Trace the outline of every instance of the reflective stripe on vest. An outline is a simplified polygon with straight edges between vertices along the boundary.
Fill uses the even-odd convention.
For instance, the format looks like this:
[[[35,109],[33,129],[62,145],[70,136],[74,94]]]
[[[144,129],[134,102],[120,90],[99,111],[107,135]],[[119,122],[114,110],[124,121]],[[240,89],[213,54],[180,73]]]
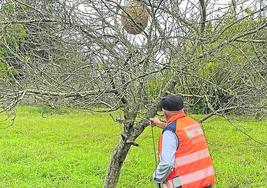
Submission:
[[[175,167],[183,166],[183,165],[197,161],[205,158],[210,156],[208,150],[209,149],[203,149],[205,150],[198,151],[185,156],[179,157],[175,159]]]
[[[194,125],[189,126],[185,128],[184,129],[184,130],[186,133],[189,139],[190,138],[196,137],[203,134],[203,132],[200,126],[198,125],[200,124],[196,124]]]
[[[169,180],[163,185],[167,188],[173,188],[177,187],[190,183],[203,179],[210,176],[214,175],[214,170],[212,166],[210,166],[208,167],[194,172],[183,176],[177,177],[175,179]]]

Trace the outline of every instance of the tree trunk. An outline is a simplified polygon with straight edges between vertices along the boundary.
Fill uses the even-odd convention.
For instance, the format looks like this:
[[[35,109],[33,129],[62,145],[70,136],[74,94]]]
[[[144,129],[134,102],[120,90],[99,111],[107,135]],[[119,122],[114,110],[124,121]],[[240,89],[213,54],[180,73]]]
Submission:
[[[121,168],[129,150],[131,146],[131,144],[127,144],[123,139],[120,139],[119,143],[118,143],[113,152],[107,171],[106,175],[105,180],[104,188],[116,188],[117,183],[119,178]]]

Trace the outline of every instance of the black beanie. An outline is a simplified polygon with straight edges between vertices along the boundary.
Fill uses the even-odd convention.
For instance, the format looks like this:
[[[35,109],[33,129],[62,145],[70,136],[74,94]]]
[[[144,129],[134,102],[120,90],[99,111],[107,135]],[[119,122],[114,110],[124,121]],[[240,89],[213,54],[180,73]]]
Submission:
[[[171,95],[169,95],[165,97],[160,101],[160,106],[161,108],[166,110],[169,111],[178,111],[184,108],[183,100],[181,96]]]

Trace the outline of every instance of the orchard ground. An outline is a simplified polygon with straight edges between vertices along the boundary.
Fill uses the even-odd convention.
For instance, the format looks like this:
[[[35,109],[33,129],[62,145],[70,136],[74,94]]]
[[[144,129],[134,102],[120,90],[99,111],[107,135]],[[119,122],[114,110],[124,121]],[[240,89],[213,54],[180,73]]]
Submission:
[[[91,113],[78,111],[62,110],[53,115],[45,114],[45,118],[41,117],[40,112],[47,109],[39,106],[25,106],[17,108],[17,116],[15,125],[6,129],[1,124],[0,137],[0,187],[79,187],[102,188],[106,169],[113,149],[120,136],[121,126],[114,122],[109,114]],[[216,171],[217,179],[216,188],[228,188],[232,187],[249,188],[267,187],[267,148],[261,145],[256,143],[238,131],[225,120],[218,117],[213,117],[203,124]],[[151,175],[155,167],[151,134],[151,129],[149,126],[137,141],[140,147],[133,147],[127,157],[123,167],[117,188],[154,188],[155,186],[151,180]],[[258,122],[241,123],[235,124],[241,129],[256,139],[267,143],[267,120],[262,120]],[[156,140],[160,133],[160,129],[155,130]],[[194,118],[199,119],[201,115],[196,115]]]

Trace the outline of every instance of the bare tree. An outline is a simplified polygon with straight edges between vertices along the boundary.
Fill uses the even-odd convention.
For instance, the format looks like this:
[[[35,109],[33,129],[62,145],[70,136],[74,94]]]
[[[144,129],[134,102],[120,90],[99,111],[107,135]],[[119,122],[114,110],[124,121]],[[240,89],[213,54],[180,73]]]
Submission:
[[[249,113],[253,115],[262,116],[266,115],[267,96],[266,35],[267,18],[263,16],[267,6],[250,4],[246,1],[237,0],[224,4],[218,5],[216,1],[194,0],[189,1],[181,0],[154,1],[150,0],[142,1],[146,6],[150,16],[148,27],[140,35],[132,35],[125,32],[120,21],[124,10],[125,0],[112,0],[108,1],[100,0],[75,1],[61,0],[46,1],[22,0],[7,0],[2,3],[1,9],[5,16],[1,16],[0,21],[1,32],[5,33],[5,28],[21,26],[25,32],[21,38],[15,38],[20,48],[12,46],[6,37],[0,40],[0,46],[5,50],[5,54],[0,57],[1,63],[6,65],[7,69],[14,68],[14,71],[5,71],[5,76],[1,76],[0,97],[0,103],[4,112],[9,112],[24,98],[30,96],[36,96],[50,101],[54,100],[55,105],[61,105],[88,110],[97,105],[105,108],[105,111],[115,111],[122,108],[124,115],[122,119],[117,119],[122,125],[121,137],[113,151],[104,184],[105,188],[114,188],[118,181],[121,168],[130,148],[137,145],[135,141],[148,125],[147,119],[156,115],[160,98],[170,93],[175,93],[184,96],[188,107],[196,106],[205,107],[204,113],[209,113],[206,119],[216,114],[225,115],[230,112]],[[12,5],[13,9],[7,8],[7,5]],[[16,76],[19,71],[20,77]]]

